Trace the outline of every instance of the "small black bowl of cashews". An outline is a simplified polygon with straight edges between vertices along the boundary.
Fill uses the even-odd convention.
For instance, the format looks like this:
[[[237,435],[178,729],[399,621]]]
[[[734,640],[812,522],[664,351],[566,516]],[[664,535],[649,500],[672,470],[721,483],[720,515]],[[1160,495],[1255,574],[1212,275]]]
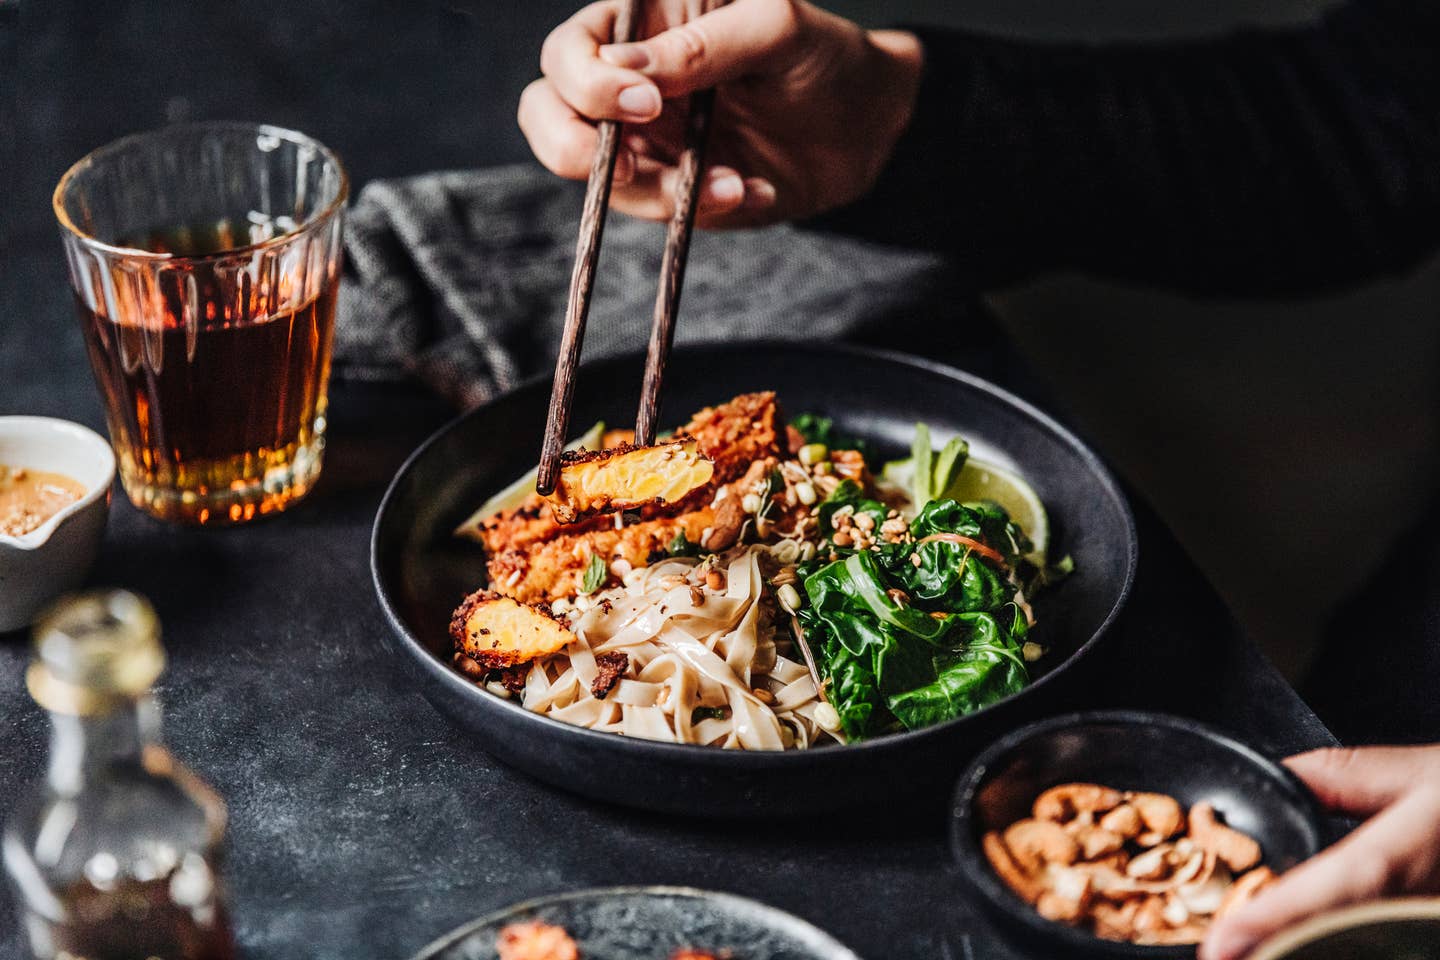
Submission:
[[[1214,918],[1254,897],[1278,875],[1322,848],[1322,822],[1310,791],[1284,767],[1214,729],[1185,718],[1153,713],[1113,711],[1068,714],[1026,725],[994,744],[972,763],[960,781],[952,815],[951,842],[961,875],[999,924],[1017,940],[1055,956],[1190,958]]]

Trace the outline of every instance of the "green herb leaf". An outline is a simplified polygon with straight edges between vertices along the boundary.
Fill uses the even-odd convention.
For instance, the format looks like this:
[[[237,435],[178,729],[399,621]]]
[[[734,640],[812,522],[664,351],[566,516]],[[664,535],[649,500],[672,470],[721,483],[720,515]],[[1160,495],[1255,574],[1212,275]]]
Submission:
[[[597,590],[605,581],[609,571],[607,563],[598,553],[592,553],[582,578],[581,589],[581,594],[590,594]]]
[[[729,709],[726,707],[696,707],[692,712],[691,722],[693,726],[707,719],[727,719],[729,715]]]
[[[677,532],[668,545],[667,550],[669,557],[682,557],[699,556],[699,546],[690,542],[683,530]]]

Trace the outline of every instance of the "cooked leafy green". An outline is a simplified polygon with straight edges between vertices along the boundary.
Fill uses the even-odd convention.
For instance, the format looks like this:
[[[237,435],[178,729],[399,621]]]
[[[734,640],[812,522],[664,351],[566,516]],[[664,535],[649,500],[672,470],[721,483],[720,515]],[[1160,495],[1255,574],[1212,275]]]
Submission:
[[[1028,544],[1001,508],[988,504],[963,505],[951,500],[930,500],[910,524],[911,539],[879,542],[873,549],[859,551],[833,546],[834,516],[844,507],[884,522],[886,505],[865,497],[860,485],[847,481],[819,506],[820,531],[833,544],[821,557],[799,567],[807,602],[798,616],[827,685],[827,697],[839,715],[846,739],[858,740],[896,729],[927,726],[981,708],[1023,688],[1030,681],[1021,650],[1029,621],[1015,599],[1018,589],[1013,572]]]
[[[727,707],[697,707],[692,710],[691,721],[692,724],[698,724],[707,719],[728,719],[731,710]]]
[[[1026,619],[1011,604],[1009,636],[1005,635],[998,619],[990,613],[969,613],[956,615],[971,631],[964,648],[950,657],[935,658],[936,677],[934,681],[889,698],[886,705],[906,727],[912,729],[935,724],[989,705],[1025,687],[1029,681],[1028,671],[1019,652],[1026,629]]]
[[[699,545],[691,543],[683,530],[677,532],[667,546],[668,557],[686,557],[699,556],[700,550]]]

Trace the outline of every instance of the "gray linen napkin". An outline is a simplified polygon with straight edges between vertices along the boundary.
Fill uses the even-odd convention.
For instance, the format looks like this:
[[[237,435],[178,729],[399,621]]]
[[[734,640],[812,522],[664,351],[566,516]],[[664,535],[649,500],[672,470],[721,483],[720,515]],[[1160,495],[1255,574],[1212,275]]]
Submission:
[[[461,407],[476,406],[534,374],[551,370],[558,347],[584,185],[568,183],[532,166],[511,166],[373,182],[363,189],[349,214],[346,242],[348,272],[337,323],[336,375],[369,380],[417,375]],[[954,327],[951,316],[973,316],[972,299],[961,294],[943,257],[869,244],[849,238],[784,226],[723,233],[697,232],[692,244],[676,337],[681,342],[774,338],[815,340],[855,339],[933,354],[936,326]],[[607,224],[585,342],[586,359],[645,348],[664,239],[663,227],[613,213]]]

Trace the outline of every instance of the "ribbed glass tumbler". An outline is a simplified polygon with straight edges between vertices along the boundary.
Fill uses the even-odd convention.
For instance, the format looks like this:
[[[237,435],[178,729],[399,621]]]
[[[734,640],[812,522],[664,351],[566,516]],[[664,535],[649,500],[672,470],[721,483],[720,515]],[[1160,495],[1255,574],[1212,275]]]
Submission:
[[[239,523],[286,508],[309,491],[321,472],[335,307],[341,271],[343,210],[348,190],[347,177],[332,151],[300,133],[263,125],[190,123],[132,136],[96,150],[65,172],[53,195],[89,356],[99,386],[124,488],[135,505],[161,519],[204,525]]]

